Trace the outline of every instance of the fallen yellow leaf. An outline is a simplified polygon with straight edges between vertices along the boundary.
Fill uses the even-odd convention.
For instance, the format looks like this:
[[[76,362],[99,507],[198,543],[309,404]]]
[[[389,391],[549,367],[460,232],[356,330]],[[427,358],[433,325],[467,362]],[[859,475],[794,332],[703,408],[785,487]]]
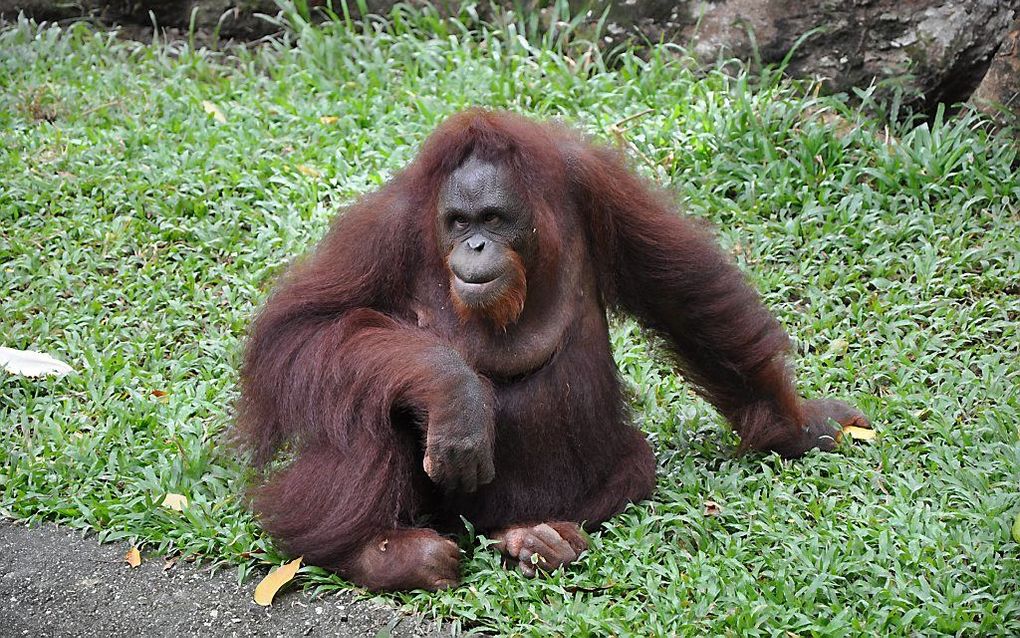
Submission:
[[[321,177],[321,173],[316,169],[306,165],[300,164],[296,166],[296,167],[299,172],[307,176],[316,178]]]
[[[875,439],[877,435],[876,431],[870,428],[864,428],[856,426],[843,426],[842,433],[848,435],[855,440],[869,441]]]
[[[848,350],[849,346],[849,342],[844,339],[835,339],[830,343],[829,348],[829,352],[833,353],[837,355],[842,356],[846,354]]]
[[[125,556],[126,561],[130,567],[135,568],[139,567],[142,562],[142,558],[140,552],[137,547],[132,546],[128,551]]]
[[[293,579],[300,567],[303,556],[296,559],[270,572],[257,586],[254,593],[254,601],[258,604],[264,606],[269,606],[278,590],[284,585]]]
[[[223,113],[216,104],[209,101],[203,101],[202,105],[205,112],[213,117],[217,122],[225,124],[227,121]]]
[[[320,123],[325,125],[329,125],[333,124],[337,122],[339,118],[336,116],[321,116],[319,119]]]
[[[176,511],[183,511],[184,508],[188,506],[188,500],[184,495],[173,493],[168,493],[163,500],[162,505],[163,506]]]

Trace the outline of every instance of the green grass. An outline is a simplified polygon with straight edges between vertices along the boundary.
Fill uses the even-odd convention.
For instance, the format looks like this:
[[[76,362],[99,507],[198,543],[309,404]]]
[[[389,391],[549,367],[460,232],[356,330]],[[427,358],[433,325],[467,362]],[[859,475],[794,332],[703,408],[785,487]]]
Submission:
[[[239,501],[243,472],[222,443],[236,395],[236,367],[245,329],[273,279],[290,259],[315,242],[340,204],[377,186],[412,157],[418,144],[443,117],[472,104],[561,118],[605,139],[626,141],[638,169],[673,189],[683,209],[710,220],[795,338],[797,376],[806,395],[848,397],[872,416],[881,438],[789,464],[773,456],[738,456],[721,419],[655,358],[661,348],[625,319],[614,319],[612,340],[639,422],[660,460],[658,493],[608,523],[581,564],[543,580],[524,580],[469,540],[463,587],[438,594],[405,594],[394,599],[462,627],[529,635],[1020,635],[1020,548],[1008,531],[1020,508],[1020,184],[1013,168],[1017,147],[987,134],[971,114],[921,125],[887,124],[768,74],[694,72],[671,48],[656,48],[646,61],[622,49],[608,63],[569,24],[543,36],[527,23],[482,27],[466,13],[454,23],[399,8],[390,20],[361,27],[291,25],[300,42],[225,54],[121,42],[77,26],[64,31],[18,23],[0,31],[0,344],[55,353],[79,369],[78,376],[40,381],[0,375],[0,514],[37,521],[51,520],[163,552],[197,556],[248,571],[261,560],[282,560]],[[320,570],[305,568],[302,583],[321,592],[349,586]],[[188,495],[192,505],[181,515],[158,506],[167,491]],[[220,124],[203,109],[204,100],[219,106],[227,121]],[[704,516],[705,500],[720,503],[719,516]]]

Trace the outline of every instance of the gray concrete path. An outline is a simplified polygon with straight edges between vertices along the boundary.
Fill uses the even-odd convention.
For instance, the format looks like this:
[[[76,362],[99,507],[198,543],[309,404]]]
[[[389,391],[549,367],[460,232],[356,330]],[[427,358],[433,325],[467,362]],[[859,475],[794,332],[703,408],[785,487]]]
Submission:
[[[254,588],[264,571],[239,586],[233,569],[214,572],[182,561],[165,571],[162,557],[149,557],[136,569],[129,568],[123,558],[128,546],[123,543],[100,545],[93,537],[84,539],[81,533],[50,525],[32,528],[0,518],[0,637],[22,636],[129,637],[166,636],[181,638],[192,636],[336,636],[405,638],[441,635],[436,625],[385,606],[355,599],[349,591],[314,600],[299,591],[282,591],[269,609],[260,607],[251,600]]]

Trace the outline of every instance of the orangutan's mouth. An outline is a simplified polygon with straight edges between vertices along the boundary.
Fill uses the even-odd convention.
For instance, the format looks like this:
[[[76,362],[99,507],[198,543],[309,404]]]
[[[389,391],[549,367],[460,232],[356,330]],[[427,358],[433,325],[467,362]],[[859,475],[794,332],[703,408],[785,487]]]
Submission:
[[[456,275],[452,276],[452,288],[459,299],[464,305],[473,309],[482,309],[499,300],[509,287],[511,279],[508,273],[503,273],[495,278],[487,281],[471,282],[465,281]]]

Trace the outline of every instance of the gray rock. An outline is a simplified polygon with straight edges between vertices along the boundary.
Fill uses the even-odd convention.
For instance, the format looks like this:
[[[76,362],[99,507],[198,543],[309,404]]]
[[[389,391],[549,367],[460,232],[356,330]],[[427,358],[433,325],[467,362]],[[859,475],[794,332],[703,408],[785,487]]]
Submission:
[[[1016,19],[1011,27],[1007,36],[999,48],[984,79],[970,100],[980,109],[987,113],[1000,124],[1014,126],[1020,133],[1020,19]]]
[[[900,90],[914,105],[933,112],[939,103],[951,104],[965,101],[982,81],[994,55],[1020,11],[1020,0],[718,0],[714,2],[648,0],[629,5],[625,2],[610,2],[610,21],[629,32],[638,32],[652,41],[662,38],[690,46],[693,53],[705,63],[723,56],[777,64],[793,52],[787,70],[792,76],[822,80],[827,90],[837,92],[879,83],[879,94]]]

